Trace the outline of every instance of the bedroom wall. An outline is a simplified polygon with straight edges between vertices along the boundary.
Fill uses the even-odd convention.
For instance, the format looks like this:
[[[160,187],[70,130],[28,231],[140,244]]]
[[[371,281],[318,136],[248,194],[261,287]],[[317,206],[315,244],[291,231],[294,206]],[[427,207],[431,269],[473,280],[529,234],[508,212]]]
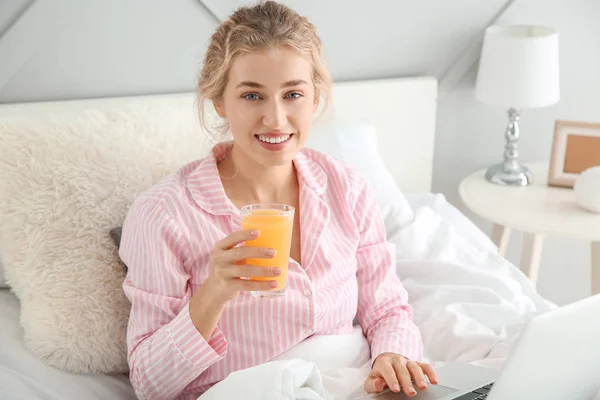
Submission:
[[[65,0],[12,0],[0,3],[0,87],[0,103],[20,101],[49,100],[172,92],[191,90],[208,40],[220,18],[224,18],[239,5],[248,2],[239,0],[115,0],[93,1]],[[419,74],[441,77],[476,35],[512,0],[454,0],[450,6],[447,0],[429,0],[425,2],[403,2],[392,0],[372,0],[368,6],[357,0],[327,0],[328,8],[322,0],[284,0],[288,4],[309,17],[317,26],[327,49],[327,58],[335,80],[350,80],[414,75]]]
[[[526,161],[548,160],[553,120],[558,118],[600,121],[599,108],[600,80],[595,79],[600,66],[600,2],[592,0],[430,0],[423,2],[384,0],[360,1],[328,0],[328,8],[319,0],[285,0],[288,4],[309,17],[317,26],[327,49],[327,56],[335,80],[347,80],[417,75],[433,75],[439,78],[441,91],[437,125],[434,191],[444,193],[452,203],[464,210],[457,195],[457,186],[463,176],[498,161],[501,156],[506,119],[504,111],[480,104],[472,96],[476,62],[482,30],[491,22],[548,24],[560,30],[562,93],[561,103],[547,109],[533,110],[522,116],[521,154]],[[166,0],[149,2],[144,0],[105,0],[101,2],[70,0],[12,0],[0,3],[0,103],[191,91],[209,37],[218,21],[245,0]],[[540,292],[555,302],[563,304],[589,295],[589,248],[587,244],[565,239],[551,238],[546,242],[539,282]],[[514,234],[507,258],[516,263],[519,258],[519,235]],[[484,229],[489,231],[489,223],[473,218]]]
[[[521,115],[521,128],[520,155],[525,162],[549,162],[554,119],[568,119],[600,122],[600,81],[598,74],[600,67],[600,2],[593,0],[529,0],[516,2],[500,19],[500,23],[537,24],[552,26],[560,32],[561,99],[556,105],[542,109],[533,109]],[[450,201],[460,206],[457,188],[461,178],[476,170],[484,168],[501,160],[504,143],[504,130],[507,122],[505,110],[481,104],[475,99],[473,89],[476,77],[476,64],[460,80],[453,89],[439,104],[436,137],[436,150],[434,170],[434,190],[445,193]],[[590,243],[564,238],[550,237],[545,240],[538,286],[541,294],[560,304],[564,304],[590,295]],[[519,232],[513,234],[506,257],[515,264],[519,262],[522,236]],[[487,232],[491,232],[491,225],[469,214]]]

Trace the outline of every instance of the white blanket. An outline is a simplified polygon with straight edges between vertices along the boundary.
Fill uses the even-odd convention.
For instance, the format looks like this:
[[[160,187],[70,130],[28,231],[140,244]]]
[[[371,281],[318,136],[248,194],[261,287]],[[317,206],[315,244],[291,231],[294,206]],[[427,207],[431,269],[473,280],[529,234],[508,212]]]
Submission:
[[[426,206],[416,211],[414,222],[390,239],[396,246],[397,272],[410,296],[409,300],[414,309],[414,320],[421,330],[425,346],[425,356],[432,362],[464,361],[496,369],[501,368],[514,341],[525,324],[536,314],[548,311],[556,307],[538,294],[528,279],[520,270],[498,254],[495,249],[470,237],[460,234],[438,214]]]
[[[235,372],[200,396],[202,400],[212,400],[242,398],[268,400],[282,399],[289,400],[296,399],[315,400],[346,399],[352,391],[357,395],[363,393],[362,387],[364,379],[369,370],[370,358],[369,346],[359,327],[355,327],[354,331],[347,335],[314,335],[272,361],[258,366]]]
[[[307,400],[326,400],[330,399],[326,392],[321,380],[321,376],[314,363],[310,363],[300,359],[275,361],[256,366],[248,369],[235,372],[229,375],[227,379],[221,383],[214,386],[200,398],[205,399],[230,399],[241,398],[271,400],[292,400],[296,399]]]
[[[498,255],[496,249],[487,242],[462,234],[429,207],[416,208],[413,222],[388,240],[396,246],[397,271],[409,294],[415,321],[422,333],[426,360],[437,366],[450,361],[468,362],[494,369],[501,369],[524,324],[534,315],[557,307],[539,296],[527,278],[520,270]],[[353,399],[365,394],[362,387],[369,370],[369,346],[357,326],[353,334],[341,336],[314,336],[269,363],[232,374],[201,396],[202,400],[238,398],[242,392],[245,398],[263,399]]]

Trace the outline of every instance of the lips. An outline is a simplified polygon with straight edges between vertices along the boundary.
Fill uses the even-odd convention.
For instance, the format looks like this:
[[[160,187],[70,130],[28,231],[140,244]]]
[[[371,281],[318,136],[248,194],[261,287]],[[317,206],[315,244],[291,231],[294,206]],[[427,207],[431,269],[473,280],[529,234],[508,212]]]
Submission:
[[[255,137],[260,146],[265,149],[270,151],[275,152],[281,151],[285,149],[291,141],[293,134],[281,133],[266,133],[264,134],[259,134],[255,135]]]
[[[286,143],[293,135],[294,134],[283,133],[267,133],[263,134],[258,134],[254,136],[260,141],[263,143],[272,144]]]

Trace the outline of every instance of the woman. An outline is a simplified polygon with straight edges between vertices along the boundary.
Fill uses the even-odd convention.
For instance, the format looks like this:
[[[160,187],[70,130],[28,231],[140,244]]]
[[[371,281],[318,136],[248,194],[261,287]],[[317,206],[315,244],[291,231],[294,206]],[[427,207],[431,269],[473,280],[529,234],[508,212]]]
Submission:
[[[404,288],[396,276],[393,257],[386,245],[384,226],[375,200],[364,180],[354,171],[326,155],[303,148],[321,97],[326,99],[332,85],[321,55],[321,43],[311,22],[285,6],[270,1],[239,9],[215,31],[208,48],[197,88],[201,101],[211,101],[233,135],[233,141],[217,144],[208,157],[189,164],[139,196],[132,205],[124,224],[120,255],[129,268],[123,287],[132,304],[127,336],[131,383],[140,399],[194,399],[232,372],[271,360],[313,334],[349,334],[356,316],[371,347],[372,369],[364,384],[366,392],[380,392],[386,387],[413,396],[416,392],[411,377],[419,388],[426,389],[425,377],[437,384],[436,372],[428,364],[420,363],[422,344]],[[283,203],[296,207],[286,294],[276,299],[261,299],[248,295],[251,290],[268,290],[277,284],[273,281],[253,281],[241,278],[255,276],[277,277],[281,268],[259,268],[236,263],[243,259],[274,256],[271,250],[236,245],[256,237],[259,232],[241,230],[240,209],[244,204]]]

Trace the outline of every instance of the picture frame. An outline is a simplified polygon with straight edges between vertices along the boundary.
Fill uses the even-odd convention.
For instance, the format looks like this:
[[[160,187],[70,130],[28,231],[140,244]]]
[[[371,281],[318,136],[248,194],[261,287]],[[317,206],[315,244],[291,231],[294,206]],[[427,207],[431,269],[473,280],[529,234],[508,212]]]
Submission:
[[[548,185],[558,187],[573,188],[575,181],[580,174],[587,169],[596,166],[600,166],[600,123],[596,123],[564,120],[555,120],[554,131],[548,179]]]

